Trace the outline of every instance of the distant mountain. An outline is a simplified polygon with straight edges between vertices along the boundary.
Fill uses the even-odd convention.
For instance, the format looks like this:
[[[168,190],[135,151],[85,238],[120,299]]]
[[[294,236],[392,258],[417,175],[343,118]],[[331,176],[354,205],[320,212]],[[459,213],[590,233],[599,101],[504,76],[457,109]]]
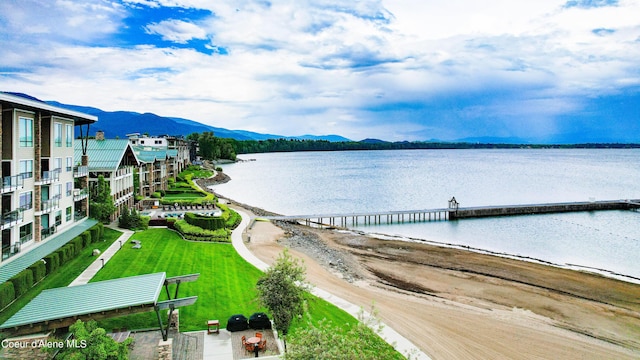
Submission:
[[[193,133],[213,132],[216,137],[240,140],[262,140],[286,138],[324,140],[333,142],[340,141],[349,141],[349,139],[336,135],[317,136],[309,135],[298,137],[290,137],[272,134],[264,134],[241,130],[230,130],[207,125],[188,119],[173,117],[165,117],[150,113],[139,113],[127,111],[118,111],[110,112],[92,107],[65,104],[55,101],[45,101],[50,105],[77,111],[98,117],[98,121],[90,127],[89,135],[93,136],[97,130],[102,130],[107,138],[125,138],[127,134],[136,133],[153,135],[179,135],[186,136]]]

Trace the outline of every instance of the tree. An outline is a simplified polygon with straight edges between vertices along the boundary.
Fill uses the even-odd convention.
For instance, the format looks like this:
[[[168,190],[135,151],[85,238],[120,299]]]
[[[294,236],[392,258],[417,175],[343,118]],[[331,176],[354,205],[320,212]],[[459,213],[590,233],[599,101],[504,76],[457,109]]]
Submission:
[[[70,331],[74,336],[73,340],[61,342],[65,344],[56,357],[62,359],[104,360],[124,360],[128,359],[129,351],[129,347],[133,340],[131,337],[121,343],[117,343],[114,339],[106,335],[106,331],[102,328],[98,327],[96,322],[92,320],[85,323],[79,320],[76,323],[70,326]],[[46,351],[53,351],[56,349],[50,348]]]
[[[90,197],[89,210],[90,216],[104,223],[110,222],[111,215],[115,212],[116,208],[113,201],[109,184],[101,174],[98,178],[97,184],[91,188]]]
[[[286,336],[291,323],[294,318],[303,314],[304,296],[307,290],[307,286],[305,280],[305,268],[301,260],[293,258],[286,248],[278,257],[275,262],[264,274],[257,282],[258,299],[264,306],[270,310],[276,328],[282,336],[285,341],[285,351],[286,349]]]
[[[311,359],[322,360],[337,359],[354,360],[401,359],[405,358],[390,345],[377,335],[381,332],[382,328],[376,312],[372,309],[371,316],[366,316],[362,309],[358,315],[358,321],[352,326],[345,324],[336,325],[324,319],[315,324],[311,320],[310,314],[306,313],[307,325],[303,328],[299,329],[289,338],[289,349],[285,357],[286,360],[302,360]],[[406,354],[406,359],[411,359],[413,354]]]

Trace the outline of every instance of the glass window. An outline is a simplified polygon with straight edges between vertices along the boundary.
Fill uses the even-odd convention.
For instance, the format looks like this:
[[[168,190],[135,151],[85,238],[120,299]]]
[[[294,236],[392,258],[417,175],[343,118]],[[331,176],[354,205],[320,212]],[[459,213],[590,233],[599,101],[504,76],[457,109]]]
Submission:
[[[33,176],[33,160],[20,160],[19,165],[19,171],[23,178],[32,178]]]
[[[32,208],[33,207],[32,200],[32,193],[30,190],[29,192],[21,193],[20,196],[20,209],[23,210],[28,210]]]
[[[62,211],[57,211],[55,214],[55,225],[57,226],[61,225],[62,221]]]
[[[61,172],[62,168],[62,158],[58,157],[57,157],[55,158],[54,159],[54,170],[56,169],[60,169]]]
[[[71,172],[73,169],[73,157],[67,157],[66,160],[66,170],[67,172]]]
[[[66,147],[72,147],[73,145],[73,126],[70,124],[65,124],[66,135],[65,140],[66,138]]]
[[[62,189],[62,185],[60,184],[55,184],[52,189],[53,193],[51,198],[59,198],[61,197]]]
[[[71,196],[72,194],[73,186],[73,182],[67,182],[66,185],[66,196]]]
[[[22,147],[33,147],[33,119],[21,117],[19,119],[19,145]]]
[[[29,223],[20,227],[20,243],[24,243],[33,239],[33,223]]]
[[[70,221],[72,218],[72,207],[67,207],[66,210],[66,221]]]
[[[54,142],[56,147],[61,147],[62,145],[62,123],[56,122],[54,124]]]

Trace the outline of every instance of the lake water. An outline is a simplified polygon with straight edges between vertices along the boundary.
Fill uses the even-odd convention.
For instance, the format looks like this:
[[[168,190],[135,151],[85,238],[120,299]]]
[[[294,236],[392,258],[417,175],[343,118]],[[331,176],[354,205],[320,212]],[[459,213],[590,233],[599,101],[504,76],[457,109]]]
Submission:
[[[462,207],[473,206],[623,199],[640,199],[640,150],[544,149],[494,150],[414,150],[280,153],[242,155],[241,159],[256,159],[222,166],[233,181],[213,188],[220,194],[240,202],[285,215],[445,208],[449,199],[454,195]],[[421,239],[548,261],[561,266],[567,265],[594,268],[640,278],[640,212],[626,211],[605,211],[492,218],[405,224],[359,226],[357,230]]]

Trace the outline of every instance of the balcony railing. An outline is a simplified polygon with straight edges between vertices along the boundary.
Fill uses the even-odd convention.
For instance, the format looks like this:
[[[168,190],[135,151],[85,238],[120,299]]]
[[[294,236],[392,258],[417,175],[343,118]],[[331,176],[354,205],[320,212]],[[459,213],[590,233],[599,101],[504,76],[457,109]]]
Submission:
[[[59,181],[59,176],[61,172],[61,168],[58,168],[50,171],[42,171],[40,181],[36,183],[40,185],[46,184],[49,184],[53,182]]]
[[[23,176],[21,175],[16,175],[14,176],[7,176],[2,178],[3,182],[2,183],[2,193],[4,193],[22,189],[23,185]]]
[[[87,187],[82,189],[74,189],[73,191],[74,201],[79,201],[84,199],[88,197],[89,195]]]
[[[41,239],[44,239],[56,233],[57,231],[57,230],[56,226],[51,226],[47,228],[43,228],[41,231]]]
[[[2,246],[2,260],[4,260],[13,256],[19,253],[20,251],[20,245],[18,242],[18,244]]]
[[[59,205],[60,197],[58,196],[55,197],[47,200],[43,200],[41,203],[40,210],[43,213],[48,213],[59,208]]]
[[[88,216],[87,215],[84,211],[78,210],[76,210],[74,214],[74,221],[77,221],[82,219]]]
[[[15,211],[8,212],[2,215],[1,223],[1,227],[3,230],[16,225],[17,224],[21,223],[23,221],[24,217],[23,211],[19,210],[13,210]]]
[[[78,166],[74,167],[74,176],[75,178],[88,176],[88,166]]]

